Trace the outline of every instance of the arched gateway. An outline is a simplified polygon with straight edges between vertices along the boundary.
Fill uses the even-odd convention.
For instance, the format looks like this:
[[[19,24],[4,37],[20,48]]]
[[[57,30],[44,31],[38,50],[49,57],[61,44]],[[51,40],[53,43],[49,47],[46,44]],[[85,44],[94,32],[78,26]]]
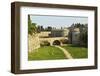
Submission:
[[[40,40],[40,43],[44,41],[48,41],[52,47],[52,45],[61,45],[62,45],[62,44],[61,40],[64,39],[62,40],[66,39],[64,40],[68,39],[67,40],[69,39],[66,37],[53,37],[51,38],[42,38],[38,39]]]
[[[59,40],[55,40],[53,43],[53,45],[61,45],[61,42]]]

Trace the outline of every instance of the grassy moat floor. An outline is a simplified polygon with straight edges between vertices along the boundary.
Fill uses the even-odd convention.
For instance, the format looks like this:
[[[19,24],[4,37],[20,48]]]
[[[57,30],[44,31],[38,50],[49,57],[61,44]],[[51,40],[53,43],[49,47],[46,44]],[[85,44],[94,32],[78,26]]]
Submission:
[[[31,53],[33,52],[29,53],[28,58],[28,60],[47,60],[60,59],[65,59],[66,58],[64,54],[59,48],[52,46],[43,46],[45,47],[41,47],[38,49],[33,51],[37,51],[35,52]]]
[[[45,47],[41,47],[35,50],[34,51],[36,52],[32,52],[28,53],[28,59],[29,61],[34,60],[50,60],[63,59],[67,59],[64,54],[62,50],[54,46],[43,46]],[[61,46],[59,46],[65,49],[67,50],[65,51],[67,51],[71,54],[74,59],[85,58],[89,57],[88,56],[88,48],[84,47],[76,46],[74,46],[71,44],[67,45]]]
[[[83,58],[88,58],[88,48],[84,47],[77,46],[73,45],[69,45],[65,46],[60,46],[65,49],[71,54],[74,59]]]

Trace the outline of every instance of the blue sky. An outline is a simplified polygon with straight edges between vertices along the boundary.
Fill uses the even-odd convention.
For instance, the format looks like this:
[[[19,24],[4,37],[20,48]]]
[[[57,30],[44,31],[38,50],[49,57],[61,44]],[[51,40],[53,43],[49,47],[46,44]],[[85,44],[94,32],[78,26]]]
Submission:
[[[72,25],[74,23],[79,23],[84,24],[88,23],[88,18],[87,17],[83,17],[75,16],[77,17],[73,16],[52,16],[48,15],[50,16],[44,15],[30,15],[30,17],[32,21],[32,23],[37,23],[37,25],[42,25],[45,29],[45,27],[50,26],[58,28],[63,27],[68,27]]]

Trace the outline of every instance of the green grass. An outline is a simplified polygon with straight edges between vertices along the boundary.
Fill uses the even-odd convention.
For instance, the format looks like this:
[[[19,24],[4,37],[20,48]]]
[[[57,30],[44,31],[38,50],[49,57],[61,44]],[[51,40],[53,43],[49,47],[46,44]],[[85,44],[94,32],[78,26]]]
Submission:
[[[65,55],[64,54],[59,48],[52,46],[43,46],[45,47],[41,47],[38,49],[33,51],[37,51],[35,52],[28,53],[28,60],[47,60],[60,59],[65,59]]]
[[[88,56],[88,48],[76,45],[68,44],[70,45],[62,46],[62,47],[66,49],[72,56],[74,58],[87,58]]]

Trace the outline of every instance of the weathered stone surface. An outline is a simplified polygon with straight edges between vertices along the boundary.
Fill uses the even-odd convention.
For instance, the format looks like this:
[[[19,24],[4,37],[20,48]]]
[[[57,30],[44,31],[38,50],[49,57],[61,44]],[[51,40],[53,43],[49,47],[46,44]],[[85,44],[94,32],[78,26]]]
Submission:
[[[34,50],[40,47],[40,43],[38,34],[31,34],[33,35],[28,35],[28,51],[30,52],[34,52]]]

